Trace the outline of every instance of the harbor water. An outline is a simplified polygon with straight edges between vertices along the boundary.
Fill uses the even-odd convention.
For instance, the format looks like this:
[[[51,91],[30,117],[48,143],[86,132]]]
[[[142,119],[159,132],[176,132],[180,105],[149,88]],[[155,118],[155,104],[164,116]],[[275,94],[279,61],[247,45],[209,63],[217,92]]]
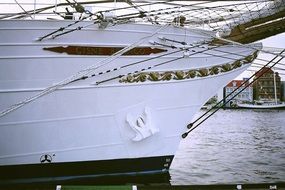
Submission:
[[[285,182],[285,110],[220,110],[191,133],[181,143],[170,170],[170,184],[175,185],[209,184],[270,183]],[[201,110],[197,117],[205,112]]]

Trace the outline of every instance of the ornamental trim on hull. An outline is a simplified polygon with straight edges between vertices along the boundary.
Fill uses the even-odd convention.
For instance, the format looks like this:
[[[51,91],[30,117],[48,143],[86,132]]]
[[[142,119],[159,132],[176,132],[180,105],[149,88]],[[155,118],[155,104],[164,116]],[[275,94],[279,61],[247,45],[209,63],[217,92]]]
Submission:
[[[231,63],[220,65],[214,66],[209,68],[193,69],[184,71],[182,70],[177,71],[155,72],[144,72],[132,74],[125,76],[118,81],[121,83],[128,83],[143,82],[150,81],[154,82],[159,81],[180,80],[190,79],[195,78],[205,77],[231,71],[249,63],[253,61],[257,56],[258,51],[255,51],[254,53],[242,59],[237,60],[230,64]]]
[[[94,46],[96,47],[88,46],[57,46],[55,47],[44,47],[43,50],[45,50],[57,53],[66,53],[70,55],[98,55],[103,56],[112,55],[117,52],[125,48],[126,47],[104,47]],[[136,47],[122,54],[124,56],[129,56],[148,55],[161,53],[166,51],[168,50],[164,49],[153,47]]]

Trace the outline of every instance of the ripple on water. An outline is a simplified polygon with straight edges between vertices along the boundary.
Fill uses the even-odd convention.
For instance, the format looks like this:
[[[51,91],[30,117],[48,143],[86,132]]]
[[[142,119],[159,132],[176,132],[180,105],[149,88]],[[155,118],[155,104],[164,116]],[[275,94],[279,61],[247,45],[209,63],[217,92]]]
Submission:
[[[189,137],[182,141],[180,147],[174,160],[170,170],[171,180],[171,184],[181,185],[190,184],[208,184],[231,183],[262,183],[285,182],[285,110],[281,111],[223,110],[221,110],[189,135]]]

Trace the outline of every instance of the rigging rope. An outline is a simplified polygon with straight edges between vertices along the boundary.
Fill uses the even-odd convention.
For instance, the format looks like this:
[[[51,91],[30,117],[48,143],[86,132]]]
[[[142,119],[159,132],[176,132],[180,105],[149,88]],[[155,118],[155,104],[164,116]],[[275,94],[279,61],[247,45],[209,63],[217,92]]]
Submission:
[[[222,107],[228,103],[239,94],[249,86],[252,84],[264,74],[265,73],[261,73],[261,75],[257,76],[253,81],[247,84],[246,83],[255,76],[258,72],[254,74],[251,77],[246,80],[237,88],[230,93],[220,101],[213,106],[213,107],[203,114],[193,122],[187,125],[187,127],[189,130],[183,134],[182,133],[182,138],[186,138],[190,132],[191,132],[204,122],[214,114]],[[285,48],[279,55],[277,55],[272,59],[265,65],[258,71],[260,71],[263,69],[267,68],[267,71],[273,67],[283,59],[284,57],[279,56],[282,55],[283,52],[285,52]],[[276,61],[272,66],[268,67],[266,67],[276,59],[279,57],[281,57],[281,58]],[[220,106],[219,105],[230,96],[233,95],[230,99],[226,101]],[[210,115],[206,116],[211,110],[214,110]],[[244,85],[244,88],[239,91],[238,92],[239,88],[243,87]],[[195,127],[194,124],[198,122],[199,120],[200,121]],[[205,115],[206,117],[202,120],[201,120]],[[238,93],[235,93],[236,92]]]
[[[255,60],[263,61],[264,62],[268,63],[269,60],[260,58],[257,57]],[[223,53],[229,53],[229,52],[221,50],[216,49],[212,51],[215,51]],[[233,55],[242,56],[242,55],[232,52],[230,53]],[[277,65],[283,65],[284,67],[285,64],[281,63],[277,63]],[[270,52],[271,52],[273,51],[267,50],[265,51]],[[276,62],[272,62],[270,63],[274,63]],[[279,51],[280,52],[283,50]],[[253,64],[255,64],[254,62]]]
[[[224,5],[208,7],[201,7],[196,5],[203,4],[207,4],[207,2],[199,3],[195,3],[190,5],[186,4],[182,4],[178,6],[158,9],[156,9],[149,11],[143,11],[143,9],[140,10],[139,13],[133,13],[125,14],[117,16],[115,20],[119,21],[132,19],[133,18],[146,18],[150,22],[160,23],[158,21],[162,22],[164,20],[167,22],[164,23],[170,23],[174,21],[166,21],[169,18],[173,19],[173,14],[187,13],[185,16],[191,17],[188,23],[195,22],[192,18],[195,18],[199,24],[203,23],[213,30],[228,30],[249,20],[255,19],[258,17],[249,17],[249,15],[252,16],[252,10],[259,6],[257,5],[263,2],[264,6],[256,11],[258,16],[263,15],[265,11],[263,10],[265,6],[264,2],[269,2],[265,0],[261,1],[248,3],[237,3],[229,5]],[[162,2],[155,2],[157,3],[152,3],[121,8],[112,9],[104,11],[100,11],[94,14],[88,12],[89,16],[83,18],[70,24],[65,27],[62,27],[57,30],[37,39],[40,41],[52,35],[53,35],[53,38],[79,30],[87,26],[80,26],[74,29],[64,32],[63,31],[68,28],[82,21],[95,15],[98,17],[94,21],[94,25],[95,24],[99,23],[101,18],[97,15],[99,14],[103,15],[104,12],[108,12],[116,10],[120,10],[132,8],[136,8],[148,5],[156,4]],[[241,13],[237,6],[241,6],[244,5],[248,12],[250,12],[246,18],[245,13]],[[163,19],[157,20],[157,16],[158,17],[169,13],[170,17]],[[273,14],[271,10],[267,9],[266,15]],[[237,10],[239,13],[234,15],[230,10]],[[212,14],[217,14],[216,18],[213,18]],[[205,18],[205,11],[209,12]],[[62,32],[61,34],[55,35],[58,32]],[[155,17],[155,19],[151,19],[151,17]],[[179,10],[184,7],[184,10]],[[263,14],[258,12],[263,11]],[[224,15],[225,12],[229,15]],[[211,25],[216,24],[216,27]],[[188,6],[190,8],[185,10]],[[236,7],[234,9],[229,7]],[[206,20],[209,23],[205,23]],[[241,19],[243,20],[241,23]]]
[[[71,29],[69,32],[63,32],[64,30],[72,26],[77,24],[78,23],[83,21],[84,20],[93,16],[93,14],[90,15],[86,17],[84,17],[78,20],[73,22],[74,23],[71,23],[64,27],[60,27],[60,28],[50,33],[38,38],[37,41],[42,41],[42,40],[51,36],[52,36],[53,39],[58,36],[69,33],[73,31],[78,30],[79,27],[80,29],[84,28],[80,26],[75,29]],[[58,34],[54,36],[53,35],[59,32],[62,32],[64,33]],[[90,24],[86,26],[83,27],[85,27],[90,26]],[[97,23],[95,22],[93,23],[92,24],[92,25]]]
[[[150,70],[151,69],[159,66],[164,65],[171,62],[176,61],[180,59],[184,58],[183,55],[182,57],[174,58],[174,59],[163,62],[149,67],[148,68],[144,68],[139,71],[135,71],[135,72],[122,75],[117,76],[112,78],[97,82],[96,83],[97,85],[102,83],[110,81],[116,79],[121,78],[128,75],[138,73],[146,70]],[[173,45],[174,49],[179,49],[179,50],[169,53],[170,54],[181,52],[186,50],[187,51],[191,49],[196,47],[200,47],[204,49],[201,51],[196,51],[193,53],[188,55],[191,56],[201,53],[204,54],[204,52],[217,48],[221,46],[215,46],[211,48],[205,49],[204,48],[206,47],[201,46],[201,44],[187,48],[178,48],[174,46]],[[139,63],[144,62],[144,60],[142,61],[136,62],[129,65],[123,67],[131,66]],[[211,55],[214,56],[216,55]],[[166,47],[168,47],[167,45]]]
[[[89,67],[78,72],[70,77],[67,78],[62,81],[43,90],[39,93],[24,100],[20,102],[10,106],[6,109],[0,112],[0,117],[2,117],[6,115],[35,100],[54,91],[67,85],[73,82],[81,79],[92,74],[95,70],[111,62],[119,57],[123,54],[137,46],[142,43],[147,39],[153,36],[159,32],[160,31],[169,26],[170,25],[166,25],[162,26],[151,34],[142,38],[130,45],[117,52],[105,59]]]
[[[234,9],[228,7],[236,7],[236,11],[237,10],[239,10],[237,7],[237,6],[246,5],[248,8],[248,5],[252,5],[253,3],[258,4],[266,2],[269,2],[267,0],[263,1],[258,1],[247,3],[237,3],[229,5],[223,5],[207,7],[203,7],[191,5],[181,5],[180,6],[163,9],[153,10],[157,12],[160,11],[162,11],[174,9],[189,7],[190,6],[190,9],[182,10],[175,10],[172,12],[164,12],[167,13],[182,13],[191,11],[195,14],[190,16],[193,17],[201,19],[201,20],[207,18],[213,18],[212,13],[214,13],[218,15],[218,17],[212,21],[216,22],[221,20],[225,20],[225,16],[220,14],[221,11],[225,12],[231,15]],[[242,13],[238,12],[240,13],[236,16],[234,17],[239,17],[244,16],[244,13]],[[205,10],[211,11],[213,11],[208,14],[204,14]],[[251,6],[250,11],[253,11],[252,8]],[[161,15],[163,14],[161,13],[156,13]],[[191,14],[193,13],[189,13],[189,15]],[[156,15],[152,15],[150,16],[154,16]],[[197,15],[196,17],[194,16]],[[204,16],[206,15],[207,17]]]
[[[24,12],[26,14],[30,17],[32,18],[31,14],[27,13],[27,11],[19,4],[17,0],[14,0],[16,3]]]

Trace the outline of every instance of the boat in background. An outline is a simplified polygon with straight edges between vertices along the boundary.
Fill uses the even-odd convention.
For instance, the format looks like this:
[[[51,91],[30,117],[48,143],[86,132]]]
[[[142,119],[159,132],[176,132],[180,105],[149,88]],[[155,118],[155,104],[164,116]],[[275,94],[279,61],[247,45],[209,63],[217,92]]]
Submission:
[[[239,103],[236,104],[237,108],[252,109],[285,109],[285,102],[280,102],[277,98],[277,92],[276,75],[277,75],[274,71],[273,74],[273,84],[274,100],[268,99],[270,100],[266,99],[261,101],[255,101],[251,104]],[[266,68],[263,70],[268,71],[270,70]]]
[[[285,104],[284,102],[280,103],[270,102],[262,102],[264,103],[249,104],[245,104],[237,103],[237,107],[239,108],[248,109],[285,109]]]

